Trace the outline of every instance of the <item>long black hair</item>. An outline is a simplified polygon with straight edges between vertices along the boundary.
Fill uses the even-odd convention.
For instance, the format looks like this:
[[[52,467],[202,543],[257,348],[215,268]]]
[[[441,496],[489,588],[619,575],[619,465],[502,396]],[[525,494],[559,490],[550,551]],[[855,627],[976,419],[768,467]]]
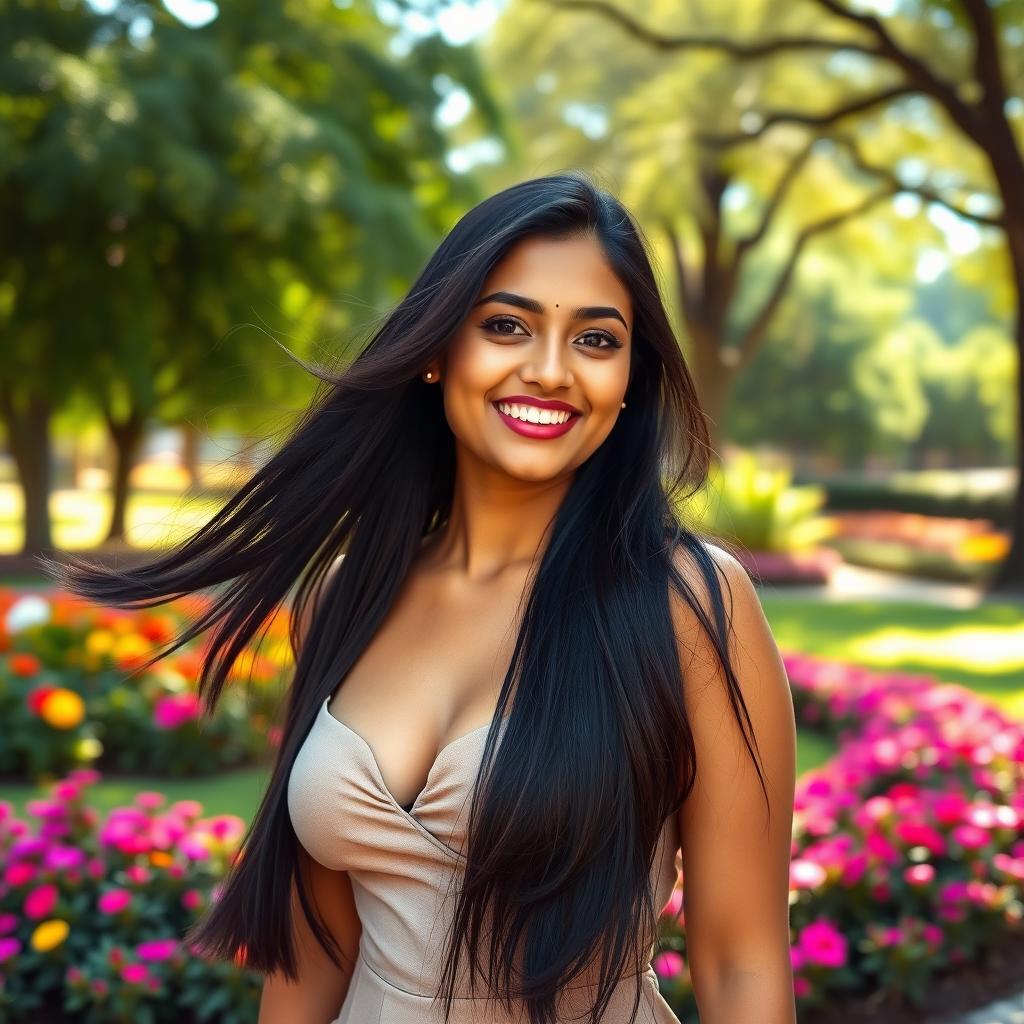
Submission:
[[[627,401],[607,439],[578,469],[550,527],[550,539],[531,574],[518,633],[473,790],[464,865],[438,992],[450,1014],[462,951],[500,1001],[524,1000],[531,1024],[553,1022],[560,990],[599,966],[592,1020],[599,1022],[621,977],[642,972],[658,933],[649,876],[662,826],[690,795],[697,767],[670,604],[671,588],[689,604],[718,655],[748,750],[754,756],[736,704],[751,724],[728,654],[726,615],[717,565],[702,538],[682,525],[673,508],[705,482],[711,455],[703,412],[662,302],[644,236],[622,203],[583,174],[571,171],[523,181],[477,204],[446,235],[406,295],[349,365],[333,370],[301,364],[318,377],[317,391],[282,445],[213,518],[177,547],[138,568],[110,569],[75,558],[45,566],[61,585],[81,596],[120,608],[147,608],[205,588],[220,587],[216,600],[145,667],[212,628],[198,686],[205,713],[213,713],[232,664],[296,586],[291,638],[297,664],[285,704],[281,741],[270,782],[220,894],[187,938],[217,960],[243,955],[249,967],[297,979],[289,908],[293,878],[309,925],[338,967],[341,951],[313,907],[302,880],[286,798],[290,769],[315,717],[381,625],[425,536],[446,524],[454,491],[454,443],[438,390],[419,379],[422,368],[438,357],[468,315],[488,274],[513,244],[529,236],[594,235],[634,302],[634,327]],[[712,601],[711,617],[677,562],[679,554],[698,569]],[[296,625],[309,605],[309,631],[300,644]],[[496,743],[503,717],[508,717],[504,740]]]

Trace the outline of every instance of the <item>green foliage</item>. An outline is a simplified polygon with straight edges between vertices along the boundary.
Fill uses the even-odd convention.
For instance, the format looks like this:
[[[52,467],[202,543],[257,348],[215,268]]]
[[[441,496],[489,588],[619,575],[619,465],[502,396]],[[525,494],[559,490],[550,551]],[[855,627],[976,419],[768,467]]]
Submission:
[[[763,466],[753,453],[740,451],[722,467],[713,462],[705,487],[676,511],[691,529],[738,544],[751,551],[782,552],[805,550],[829,533],[829,521],[815,515],[824,502],[824,489],[814,486],[791,486],[792,473],[788,468]]]

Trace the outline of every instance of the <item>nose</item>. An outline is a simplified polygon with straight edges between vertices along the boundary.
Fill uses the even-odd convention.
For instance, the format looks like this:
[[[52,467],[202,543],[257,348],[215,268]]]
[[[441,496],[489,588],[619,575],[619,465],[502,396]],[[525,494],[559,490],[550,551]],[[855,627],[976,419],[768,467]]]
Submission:
[[[568,363],[565,342],[556,330],[546,339],[537,338],[537,343],[530,348],[530,356],[522,367],[520,375],[524,382],[536,383],[543,391],[551,391],[571,386],[575,381]]]

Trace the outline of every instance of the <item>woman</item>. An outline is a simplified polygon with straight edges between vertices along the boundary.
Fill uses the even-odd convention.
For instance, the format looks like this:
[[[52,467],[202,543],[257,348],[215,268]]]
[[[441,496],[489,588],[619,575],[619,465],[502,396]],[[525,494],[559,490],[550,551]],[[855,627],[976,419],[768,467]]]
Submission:
[[[212,712],[232,662],[298,580],[293,636],[296,663],[273,777],[221,896],[188,937],[213,958],[240,956],[266,975],[259,1024],[415,1024],[422,1022],[675,1021],[650,968],[659,917],[676,879],[681,846],[688,958],[702,1024],[790,1024],[795,1018],[789,951],[788,880],[795,754],[793,707],[785,673],[750,580],[734,558],[681,525],[672,508],[705,480],[707,432],[640,234],[623,206],[577,173],[525,181],[478,204],[447,235],[409,292],[353,363],[338,374],[314,367],[321,389],[286,443],[217,515],[181,547],[140,569],[114,572],[75,562],[59,576],[72,591],[118,607],[146,607],[217,583],[226,585],[218,600],[169,650],[216,625],[199,690]]]

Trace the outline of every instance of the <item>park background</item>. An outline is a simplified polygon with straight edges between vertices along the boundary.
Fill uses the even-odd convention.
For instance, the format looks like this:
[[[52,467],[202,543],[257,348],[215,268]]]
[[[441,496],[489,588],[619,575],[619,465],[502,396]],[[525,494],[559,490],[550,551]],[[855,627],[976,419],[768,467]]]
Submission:
[[[206,964],[178,940],[211,899],[261,796],[275,748],[277,703],[291,667],[286,608],[238,662],[215,720],[203,720],[194,690],[202,638],[141,674],[132,669],[203,611],[202,597],[143,612],[93,607],[51,589],[35,558],[73,552],[127,567],[188,536],[212,516],[285,437],[315,384],[300,363],[351,359],[451,225],[479,198],[523,178],[571,167],[590,173],[634,209],[657,257],[661,285],[711,423],[716,460],[707,488],[678,513],[736,549],[753,575],[792,683],[800,735],[791,896],[794,979],[801,1022],[999,1021],[1024,999],[1024,503],[1021,496],[1024,315],[1024,2],[1020,0],[654,0],[641,6],[595,0],[166,2],[11,0],[0,8],[0,715],[0,1021],[255,1022],[260,982],[243,964]],[[655,970],[681,1021],[698,1019],[687,970],[681,884],[667,910]]]

